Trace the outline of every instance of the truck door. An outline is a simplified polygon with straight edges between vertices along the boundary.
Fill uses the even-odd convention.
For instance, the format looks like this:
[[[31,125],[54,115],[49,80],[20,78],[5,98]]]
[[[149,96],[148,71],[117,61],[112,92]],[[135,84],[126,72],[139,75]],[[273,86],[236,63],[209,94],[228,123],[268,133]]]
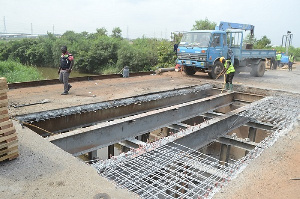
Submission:
[[[222,38],[223,48],[222,56],[226,58],[227,59],[228,58],[227,55],[228,51],[227,40],[227,34],[222,34]]]
[[[212,59],[213,60],[214,60],[219,57],[225,56],[226,57],[228,47],[225,45],[227,49],[226,48],[226,52],[224,48],[224,42],[226,45],[226,40],[224,40],[223,35],[224,34],[218,33],[214,33],[212,36],[211,48],[211,52],[210,55]],[[226,39],[226,36],[225,37]]]

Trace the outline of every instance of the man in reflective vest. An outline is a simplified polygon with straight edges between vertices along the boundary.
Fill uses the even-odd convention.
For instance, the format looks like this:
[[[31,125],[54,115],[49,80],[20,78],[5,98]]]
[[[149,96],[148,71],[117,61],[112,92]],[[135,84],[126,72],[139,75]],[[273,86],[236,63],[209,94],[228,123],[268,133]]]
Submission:
[[[74,58],[73,58],[72,54],[71,54],[67,51],[67,47],[66,46],[62,46],[61,49],[62,54],[60,60],[60,66],[58,71],[60,83],[61,81],[64,85],[64,92],[60,95],[67,95],[69,91],[72,86],[68,83],[70,73],[71,73],[74,62]]]
[[[277,65],[279,68],[281,61],[282,55],[279,51],[277,55],[276,53],[276,57]],[[276,69],[276,68],[277,67],[273,68]]]
[[[224,66],[224,68],[226,72],[226,80],[225,89],[231,91],[233,91],[233,86],[232,81],[234,76],[235,70],[233,65],[230,60],[226,60],[223,56],[222,58],[221,56],[220,61]]]
[[[289,59],[288,65],[289,71],[292,71],[292,67],[294,60],[294,58],[293,54],[290,54]]]

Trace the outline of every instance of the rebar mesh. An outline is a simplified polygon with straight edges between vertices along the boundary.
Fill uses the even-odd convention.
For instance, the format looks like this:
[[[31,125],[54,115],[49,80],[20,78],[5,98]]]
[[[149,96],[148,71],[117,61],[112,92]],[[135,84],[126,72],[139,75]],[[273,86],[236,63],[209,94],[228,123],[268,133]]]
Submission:
[[[268,97],[253,104],[250,108],[243,112],[238,115],[249,118],[255,122],[257,121],[273,125],[273,129],[278,129],[282,130],[288,128],[289,125],[295,121],[300,114],[300,101],[299,97],[290,96],[286,95],[282,95],[280,96],[276,96]]]
[[[200,196],[208,195],[213,188],[225,181],[228,177],[228,173],[232,173],[233,164],[229,164],[223,165],[219,164],[219,160],[184,146],[174,143],[170,143],[154,150],[134,158],[118,164],[113,167],[106,168],[101,174],[103,176],[116,182],[120,186],[138,194],[141,198],[197,198]]]
[[[127,189],[137,194],[142,198],[198,198],[211,198],[217,191],[240,173],[247,165],[251,160],[259,156],[265,149],[269,147],[283,134],[289,131],[294,123],[300,115],[300,102],[299,98],[288,96],[272,96],[254,103],[245,111],[239,114],[240,116],[247,117],[256,122],[272,124],[274,131],[245,156],[238,160],[230,160],[231,163],[225,163],[225,165],[221,165],[219,160],[200,152],[172,142],[176,139],[175,135],[141,147],[136,152],[132,152],[115,160],[109,160],[103,163],[96,163],[94,166],[102,176],[114,181],[117,185]],[[191,133],[187,130],[183,131],[181,136]],[[197,129],[201,125],[190,127]]]

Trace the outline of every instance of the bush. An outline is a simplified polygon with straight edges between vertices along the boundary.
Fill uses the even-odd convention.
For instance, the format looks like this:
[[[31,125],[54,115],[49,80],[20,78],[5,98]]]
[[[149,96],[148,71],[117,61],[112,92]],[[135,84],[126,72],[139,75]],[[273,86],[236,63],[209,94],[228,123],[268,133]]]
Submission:
[[[119,71],[125,66],[129,66],[131,72],[147,71],[151,70],[154,66],[166,67],[174,65],[175,57],[173,51],[173,45],[169,41],[147,38],[139,38],[132,41],[125,40],[120,37],[120,29],[116,28],[111,37],[106,34],[107,30],[103,28],[101,29],[97,29],[97,33],[90,34],[86,32],[78,33],[71,31],[67,31],[60,37],[56,37],[50,33],[45,37],[5,41],[0,41],[0,61],[12,60],[20,63],[26,65],[41,67],[45,66],[58,68],[61,54],[60,47],[64,45],[68,46],[68,50],[74,57],[74,69],[80,72],[89,73],[100,74]]]
[[[0,61],[0,76],[6,78],[8,83],[18,82],[22,82],[38,80],[42,79],[42,75],[40,74],[36,68],[30,66],[26,66],[14,61]]]

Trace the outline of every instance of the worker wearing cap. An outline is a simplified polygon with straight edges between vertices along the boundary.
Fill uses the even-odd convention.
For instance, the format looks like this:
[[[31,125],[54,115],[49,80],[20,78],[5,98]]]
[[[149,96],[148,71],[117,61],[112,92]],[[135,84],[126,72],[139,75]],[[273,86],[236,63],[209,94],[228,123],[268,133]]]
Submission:
[[[225,71],[226,69],[226,80],[225,89],[231,91],[233,91],[233,86],[232,81],[234,76],[235,70],[233,65],[230,60],[226,60],[223,56],[222,58],[221,56],[220,61],[224,66]]]

